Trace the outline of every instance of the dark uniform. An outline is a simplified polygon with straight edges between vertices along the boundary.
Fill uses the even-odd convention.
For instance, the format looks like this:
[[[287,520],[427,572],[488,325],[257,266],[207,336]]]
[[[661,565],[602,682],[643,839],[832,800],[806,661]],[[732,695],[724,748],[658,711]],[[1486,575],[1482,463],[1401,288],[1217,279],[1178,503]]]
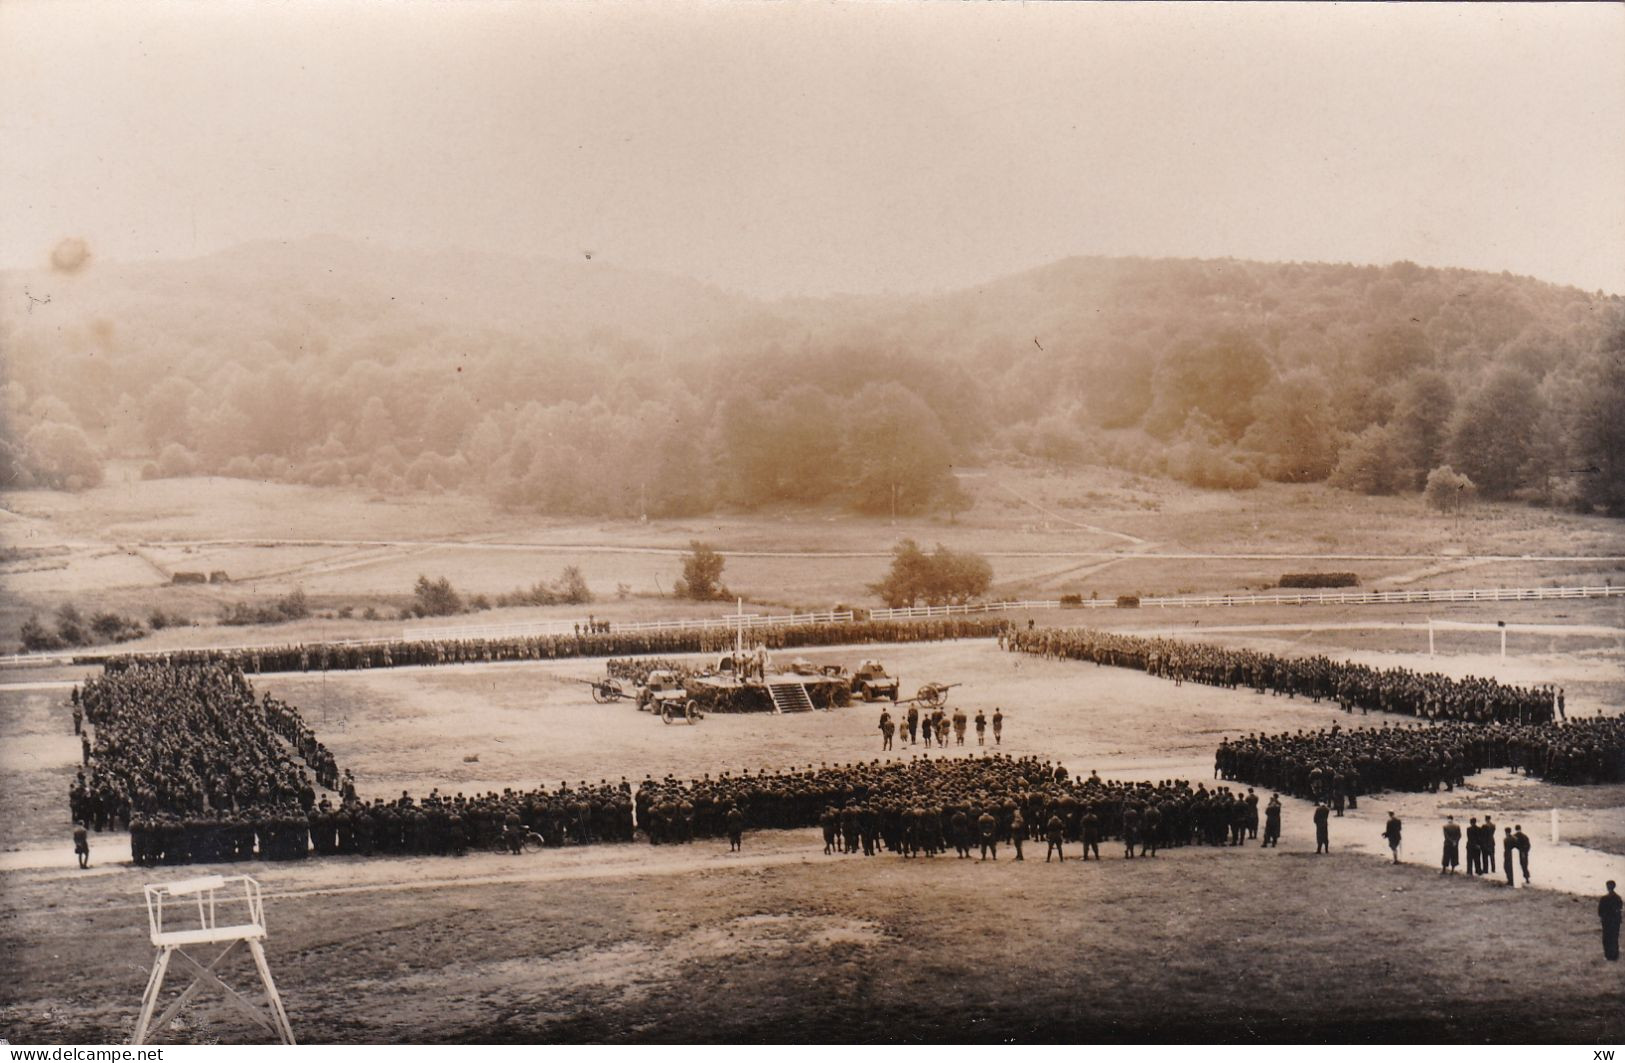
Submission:
[[[1083,815],[1081,822],[1081,835],[1083,850],[1082,859],[1087,860],[1092,852],[1096,860],[1102,859],[1099,848],[1100,830],[1099,818],[1094,811],[1090,810]]]
[[[1459,865],[1459,850],[1462,833],[1462,828],[1453,821],[1453,817],[1447,817],[1447,822],[1443,829],[1443,843],[1442,866],[1441,874],[1453,873]]]
[[[1316,853],[1329,853],[1329,823],[1330,811],[1324,803],[1317,803],[1313,816],[1316,832]]]
[[[997,820],[991,813],[984,811],[977,820],[980,836],[981,859],[986,860],[991,855],[993,859],[997,860],[996,843]]]
[[[76,823],[73,830],[74,851],[81,869],[88,868],[89,858],[88,831],[82,823]]]
[[[1394,864],[1400,863],[1398,854],[1401,843],[1402,829],[1402,823],[1396,815],[1391,812],[1382,833],[1391,851]]]
[[[1264,831],[1261,847],[1277,847],[1281,830],[1281,821],[1282,807],[1277,795],[1272,794],[1270,800],[1266,806],[1264,818]]]
[[[1622,919],[1622,909],[1625,903],[1616,891],[1616,883],[1611,880],[1606,883],[1607,892],[1598,902],[1598,913],[1601,924],[1604,956],[1606,960],[1617,962],[1619,958],[1619,942]]]
[[[1050,862],[1050,854],[1056,854],[1064,863],[1064,855],[1063,844],[1065,836],[1065,826],[1059,815],[1052,815],[1046,825],[1046,834],[1048,845],[1046,856],[1046,862]]]

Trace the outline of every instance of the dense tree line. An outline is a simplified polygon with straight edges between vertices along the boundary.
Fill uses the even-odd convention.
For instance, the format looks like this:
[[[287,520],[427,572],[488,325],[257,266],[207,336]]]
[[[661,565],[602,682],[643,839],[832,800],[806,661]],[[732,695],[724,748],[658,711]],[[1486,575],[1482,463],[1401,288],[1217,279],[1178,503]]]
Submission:
[[[956,463],[1018,460],[1057,465],[1105,464],[1211,487],[1322,481],[1363,493],[1421,491],[1432,471],[1447,464],[1481,495],[1621,510],[1625,491],[1625,300],[1508,275],[1422,267],[1078,258],[948,295],[752,302],[650,275],[620,274],[613,289],[577,288],[550,274],[504,281],[493,269],[416,266],[422,278],[403,277],[391,258],[320,244],[279,256],[251,247],[195,263],[90,273],[36,314],[0,317],[0,346],[7,351],[0,393],[0,483],[74,489],[96,483],[103,457],[141,458],[152,477],[205,474],[359,486],[386,493],[438,488],[488,494],[516,507],[551,513],[668,516],[774,503],[836,504],[871,513],[953,511],[966,504],[950,471]]]

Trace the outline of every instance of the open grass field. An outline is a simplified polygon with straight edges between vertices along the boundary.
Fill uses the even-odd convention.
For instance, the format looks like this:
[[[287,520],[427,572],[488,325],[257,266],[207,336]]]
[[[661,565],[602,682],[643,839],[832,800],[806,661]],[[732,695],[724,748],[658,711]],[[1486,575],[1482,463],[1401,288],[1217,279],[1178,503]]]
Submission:
[[[1497,1041],[1513,1023],[1521,1041],[1606,1042],[1623,1036],[1620,970],[1601,962],[1591,892],[1625,866],[1606,830],[1625,818],[1625,788],[1564,788],[1489,772],[1456,793],[1367,801],[1333,826],[1334,856],[1315,858],[1307,806],[1289,801],[1281,850],[1180,849],[1147,861],[1068,862],[974,862],[824,856],[815,831],[749,833],[742,855],[714,842],[682,847],[604,846],[509,857],[325,860],[251,867],[267,887],[271,960],[300,1038],[309,1041],[1097,1040],[1106,1041]],[[294,702],[368,794],[455,792],[590,779],[782,767],[880,757],[875,705],[790,716],[711,716],[697,726],[668,726],[624,703],[599,706],[562,677],[598,675],[602,663],[588,660],[261,677],[256,684]],[[77,752],[59,689],[0,689],[0,851],[0,950],[17,976],[0,982],[0,1034],[14,1041],[118,1040],[128,1035],[148,963],[138,884],[170,873],[128,867],[124,836],[95,836],[91,872],[72,870],[62,807]],[[1007,711],[1004,753],[1035,753],[1111,777],[1211,779],[1211,751],[1223,734],[1349,723],[1329,705],[1159,681],[1141,673],[1011,655],[982,641],[806,652],[816,662],[877,654],[902,675],[905,692],[928,680],[958,681],[957,704]],[[1433,836],[1446,808],[1520,817],[1534,826],[1536,890],[1437,877]],[[1625,670],[1619,656],[1557,653],[1530,659],[1454,658],[1453,664],[1514,679],[1537,673],[1568,686],[1573,709],[1625,710]],[[187,1010],[171,1041],[250,1040],[255,1034],[206,998]],[[1388,867],[1377,832],[1389,806],[1410,824],[1404,866]],[[1548,844],[1542,830],[1553,806],[1563,808],[1564,844]],[[12,670],[1,681],[34,681],[35,673]],[[1379,651],[1345,647],[1352,655],[1384,661]]]
[[[1019,597],[1252,592],[1272,586],[1287,571],[1353,570],[1374,589],[1625,584],[1625,530],[1618,521],[1511,505],[1484,505],[1459,518],[1431,513],[1414,497],[1369,500],[1329,489],[1271,485],[1240,493],[1204,491],[1098,468],[1062,477],[1004,468],[967,472],[961,481],[976,504],[952,522],[942,518],[879,519],[836,510],[792,510],[649,522],[567,519],[504,511],[484,499],[447,495],[378,496],[351,490],[221,479],[141,481],[129,467],[116,467],[104,486],[79,494],[31,491],[0,495],[0,646],[14,645],[22,620],[72,601],[86,612],[106,608],[144,618],[155,607],[205,625],[155,639],[155,645],[250,641],[255,633],[211,628],[223,609],[237,602],[260,603],[301,587],[320,613],[375,608],[387,621],[332,621],[299,637],[391,637],[417,575],[446,576],[464,593],[492,596],[556,577],[565,565],[579,566],[597,597],[597,615],[619,618],[701,615],[703,608],[668,598],[689,541],[703,539],[729,556],[723,582],[759,610],[826,609],[836,604],[879,605],[867,586],[884,576],[893,544],[905,537],[989,555],[997,595]],[[173,572],[228,572],[231,584],[201,587],[171,585]],[[530,619],[538,614],[501,611],[463,620],[499,623]],[[585,610],[572,606],[553,615],[578,616]]]

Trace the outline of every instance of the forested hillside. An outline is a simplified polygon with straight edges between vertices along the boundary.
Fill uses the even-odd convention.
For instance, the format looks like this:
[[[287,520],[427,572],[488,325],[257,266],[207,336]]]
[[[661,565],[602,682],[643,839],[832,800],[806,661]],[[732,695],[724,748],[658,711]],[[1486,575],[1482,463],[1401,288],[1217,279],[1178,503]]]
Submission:
[[[513,506],[556,514],[673,515],[773,503],[837,504],[873,513],[962,506],[950,466],[995,461],[1114,465],[1204,486],[1246,488],[1261,480],[1322,481],[1370,494],[1419,490],[1431,469],[1449,464],[1485,495],[1625,511],[1625,300],[1513,276],[1421,267],[1075,258],[957,293],[754,302],[687,280],[582,261],[556,264],[492,256],[401,254],[324,239],[248,246],[191,262],[4,275],[0,339],[4,363],[0,477],[6,485],[74,488],[95,482],[104,457],[145,458],[149,476],[208,474],[367,486],[381,492],[430,487],[490,494]]]

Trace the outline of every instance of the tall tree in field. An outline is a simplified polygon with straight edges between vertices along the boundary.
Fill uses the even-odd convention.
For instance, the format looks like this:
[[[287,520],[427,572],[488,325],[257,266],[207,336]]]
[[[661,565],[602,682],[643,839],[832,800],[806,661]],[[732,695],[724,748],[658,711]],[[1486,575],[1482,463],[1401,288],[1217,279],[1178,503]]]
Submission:
[[[904,539],[894,547],[892,563],[885,578],[869,587],[889,608],[913,607],[923,596],[929,582],[930,559],[913,539]]]
[[[976,553],[951,551],[939,543],[931,554],[925,554],[913,539],[904,539],[894,547],[892,564],[885,578],[868,588],[892,608],[911,607],[923,601],[926,605],[961,604],[986,593],[992,582],[992,568],[988,561]]]
[[[722,596],[726,593],[719,583],[726,560],[708,544],[697,540],[691,540],[689,553],[684,556],[682,577],[675,588],[677,595],[695,600],[711,600]]]

